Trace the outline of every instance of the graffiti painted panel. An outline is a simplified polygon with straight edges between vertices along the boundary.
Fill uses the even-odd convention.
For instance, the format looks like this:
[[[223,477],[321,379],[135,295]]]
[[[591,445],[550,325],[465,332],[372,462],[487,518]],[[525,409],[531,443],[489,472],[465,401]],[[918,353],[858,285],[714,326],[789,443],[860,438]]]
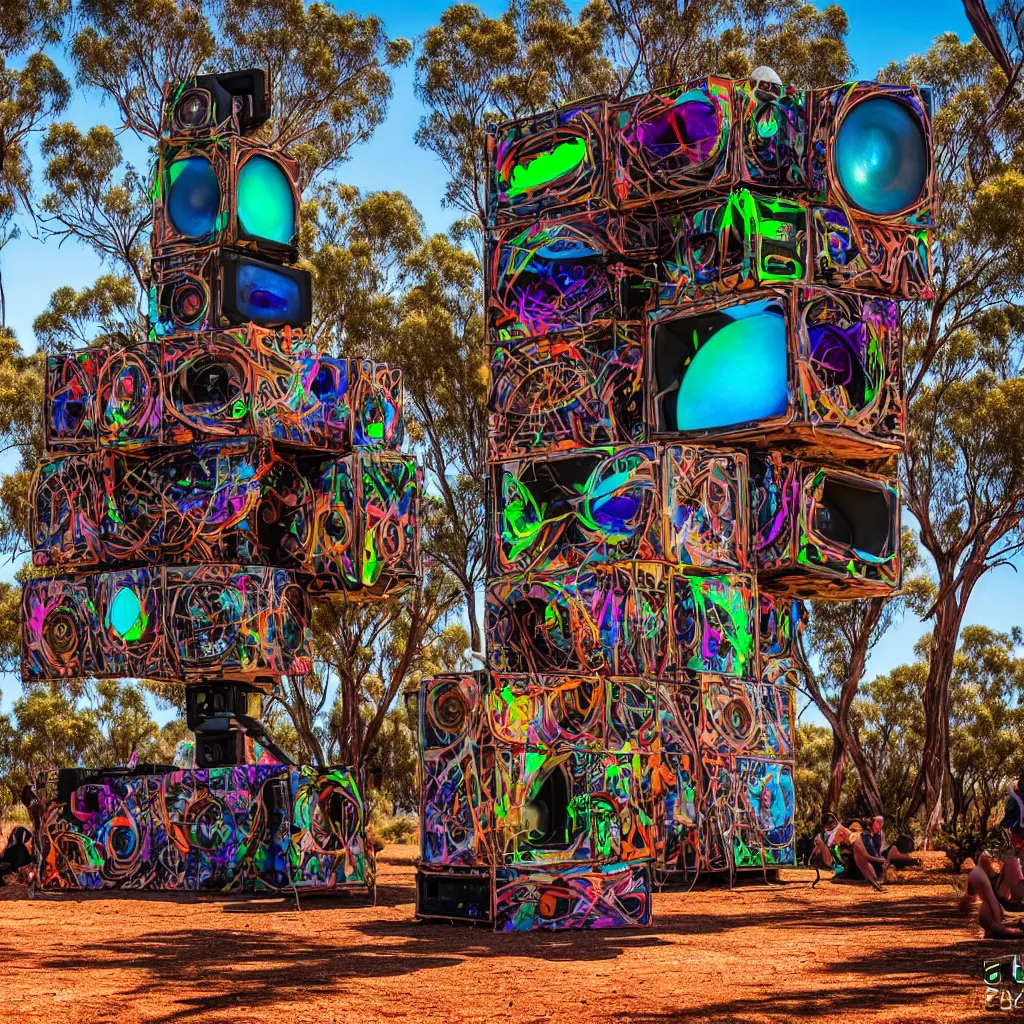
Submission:
[[[800,387],[810,425],[823,432],[838,428],[863,442],[884,443],[898,450],[905,442],[904,384],[897,303],[890,299],[852,295],[821,289],[800,289],[796,305]],[[841,443],[834,437],[826,443],[834,446]]]
[[[674,666],[678,672],[713,672],[738,676],[749,676],[756,668],[755,632],[757,628],[756,607],[756,585],[752,576],[740,575],[700,576],[687,571],[673,573],[672,600],[672,627],[674,646]]]
[[[698,746],[701,712],[700,687],[695,685],[661,683],[657,692],[658,729],[661,748],[658,757],[652,759],[653,783],[656,795],[656,811],[659,823],[657,846],[657,863],[660,870],[671,873],[696,870],[699,859],[699,816],[701,777],[701,753]]]
[[[643,413],[643,349],[636,329],[628,325],[614,325],[591,332],[585,341],[561,335],[494,347],[491,352],[491,382],[489,396],[489,452],[492,460],[608,444],[642,443],[646,434]]]
[[[556,870],[503,868],[496,875],[496,931],[512,932],[539,929],[553,930],[645,926],[651,923],[651,879],[648,865],[612,865],[568,867]]]
[[[793,693],[789,687],[768,686],[757,683],[731,680],[723,677],[701,676],[702,716],[699,741],[703,750],[712,751],[723,757],[743,755],[788,760],[793,758]]]
[[[96,442],[97,391],[99,366],[107,356],[105,348],[47,356],[46,399],[44,416],[45,444],[50,451],[78,450],[84,447],[93,447]]]
[[[654,853],[653,801],[645,755],[602,753],[560,747],[498,749],[496,753],[495,803],[496,825],[500,837],[499,856],[506,864],[578,862],[602,863],[649,859]]]
[[[487,319],[490,343],[506,345],[559,332],[589,331],[627,318],[621,295],[621,282],[609,260],[611,227],[606,216],[592,215],[558,223],[541,221],[525,227],[506,227],[490,238],[487,259]]]
[[[323,890],[351,884],[364,884],[373,889],[375,865],[365,837],[365,809],[356,774],[347,768],[318,769],[304,766],[290,773],[292,811],[290,841],[287,846],[288,870],[296,888]]]
[[[793,459],[777,452],[752,458],[751,491],[755,552],[759,571],[773,576],[773,587],[801,597],[828,596],[836,600],[888,595],[901,584],[899,487],[895,479]]]
[[[660,465],[653,447],[591,449],[551,458],[546,457],[502,463],[492,468],[491,491],[491,568],[493,575],[567,569],[584,564],[629,559],[657,559],[663,556],[661,511],[659,505]]]
[[[737,122],[735,136],[738,145],[737,174],[739,180],[753,188],[769,191],[804,191],[809,185],[808,125],[813,92],[763,81],[734,83],[733,96]]]
[[[260,680],[281,673],[304,674],[310,672],[309,605],[306,592],[287,571],[255,567],[208,565],[92,574],[69,580],[30,580],[23,589],[22,674],[26,681],[68,678],[129,676],[187,681],[221,677]]]
[[[425,863],[448,866],[472,866],[486,861],[493,838],[494,820],[489,788],[493,777],[491,748],[474,748],[466,739],[448,748],[427,753],[422,761],[420,830],[421,856]]]
[[[38,787],[43,809],[37,833],[41,889],[136,889],[237,892],[276,891],[297,887],[328,889],[342,885],[373,886],[373,863],[364,852],[361,831],[363,801],[350,768],[321,769],[275,765],[250,765],[204,770],[139,769],[134,772],[73,769],[43,773]],[[328,822],[337,791],[344,791],[346,828],[325,838],[310,820],[309,799],[324,799]]]
[[[297,186],[298,164],[280,150],[248,138],[229,136],[205,140],[176,139],[174,144],[163,142],[158,149],[158,161],[154,184],[153,227],[152,247],[161,257],[179,253],[194,255],[219,246],[233,246],[294,259],[298,232],[299,195]],[[262,217],[256,214],[257,207],[262,208]]]
[[[811,232],[815,283],[837,288],[893,295],[902,298],[924,300],[932,297],[932,263],[930,230],[926,228],[872,223],[849,215],[840,209],[816,206],[811,212]]]
[[[666,550],[671,561],[699,568],[748,570],[751,565],[747,465],[745,453],[669,444],[665,449],[663,477],[664,497],[667,519]]]
[[[735,764],[736,779],[734,790],[736,804],[733,814],[733,859],[737,869],[794,864],[794,794],[792,769],[790,765],[744,758],[737,758]]]
[[[585,102],[529,119],[511,122],[490,129],[488,141],[488,212],[490,226],[537,218],[541,214],[566,213],[585,208],[599,208],[607,203],[606,105],[603,101]]]
[[[490,732],[495,742],[540,747],[554,745],[569,746],[600,751],[606,747],[608,686],[605,680],[595,676],[530,676],[495,674],[486,707]]]
[[[733,83],[722,79],[709,78],[633,98],[610,110],[610,115],[615,151],[613,194],[621,205],[641,205],[664,199],[685,199],[703,195],[716,188],[728,188],[730,171]]]
[[[794,686],[800,684],[800,676],[803,670],[802,659],[797,641],[800,632],[804,626],[807,616],[803,602],[791,598],[772,595],[763,588],[759,588],[759,646],[760,678],[763,683]]]
[[[658,677],[668,671],[670,656],[667,582],[669,567],[655,563],[627,563],[611,566],[599,566],[557,574],[527,576],[521,580],[495,581],[488,586],[486,620],[490,664],[495,671],[518,673],[590,673]]]

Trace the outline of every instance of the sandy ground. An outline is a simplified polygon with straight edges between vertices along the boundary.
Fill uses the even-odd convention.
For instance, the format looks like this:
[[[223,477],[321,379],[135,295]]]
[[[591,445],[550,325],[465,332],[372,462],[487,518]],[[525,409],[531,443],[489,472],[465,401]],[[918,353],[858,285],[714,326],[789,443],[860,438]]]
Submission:
[[[300,913],[291,900],[175,902],[147,896],[28,899],[23,887],[0,888],[0,1021],[30,1024],[217,1022],[295,1024],[414,1021],[615,1022],[737,1022],[982,1021],[1007,1016],[982,1010],[982,960],[1024,950],[982,940],[979,928],[957,912],[952,876],[934,867],[945,857],[929,854],[928,870],[902,874],[881,896],[862,886],[823,884],[811,890],[812,871],[783,872],[783,885],[659,893],[654,902],[655,925],[646,930],[512,935],[414,921],[412,847],[390,847],[381,855],[377,906],[342,897],[307,899]]]

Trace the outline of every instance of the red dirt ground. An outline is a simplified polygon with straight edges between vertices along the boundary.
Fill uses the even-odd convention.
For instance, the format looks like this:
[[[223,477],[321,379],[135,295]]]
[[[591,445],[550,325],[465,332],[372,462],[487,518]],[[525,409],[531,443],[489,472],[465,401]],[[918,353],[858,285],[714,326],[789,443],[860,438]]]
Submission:
[[[153,896],[28,898],[20,885],[0,889],[0,1022],[198,1024],[328,1024],[332,1022],[590,1022],[661,1024],[674,1021],[755,1024],[787,1022],[958,1022],[1000,1019],[982,1008],[982,960],[1024,950],[983,940],[977,926],[957,912],[953,876],[936,868],[944,856],[926,854],[929,870],[902,874],[881,896],[862,886],[822,884],[812,892],[807,870],[783,872],[784,885],[660,893],[654,901],[655,925],[646,930],[507,935],[447,925],[417,923],[413,918],[412,847],[389,847],[380,857],[377,907],[344,898],[307,898],[298,913],[292,900],[170,902]]]

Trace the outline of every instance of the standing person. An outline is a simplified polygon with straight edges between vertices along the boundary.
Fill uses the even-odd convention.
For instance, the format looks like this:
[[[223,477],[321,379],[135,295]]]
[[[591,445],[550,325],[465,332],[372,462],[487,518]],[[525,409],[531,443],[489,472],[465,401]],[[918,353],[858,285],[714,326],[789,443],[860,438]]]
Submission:
[[[1015,853],[1018,859],[1024,846],[1024,772],[1011,786],[1000,825],[1008,834]]]
[[[32,836],[28,829],[23,826],[16,826],[12,831],[4,850],[0,855],[0,887],[5,885],[5,876],[11,874],[21,874],[23,870],[32,866],[34,862],[34,857],[32,851]]]

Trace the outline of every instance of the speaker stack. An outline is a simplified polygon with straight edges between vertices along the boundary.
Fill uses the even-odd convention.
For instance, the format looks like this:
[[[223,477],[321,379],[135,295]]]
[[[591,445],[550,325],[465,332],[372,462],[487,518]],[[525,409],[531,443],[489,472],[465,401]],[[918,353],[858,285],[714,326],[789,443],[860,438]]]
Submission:
[[[420,471],[413,456],[401,452],[404,433],[401,371],[383,364],[319,353],[309,339],[312,304],[311,274],[299,261],[299,164],[284,151],[255,137],[274,112],[265,75],[259,69],[195,77],[170,89],[165,99],[153,189],[153,224],[148,336],[118,350],[101,346],[48,357],[44,456],[29,496],[34,575],[23,587],[22,675],[26,683],[60,682],[90,677],[155,679],[184,685],[197,770],[290,763],[262,729],[259,703],[286,677],[311,673],[310,595],[340,593],[357,602],[400,596],[422,575],[419,542]],[[292,836],[306,835],[318,819],[303,772],[322,780],[327,769],[292,769],[284,783],[294,815]],[[58,800],[53,805],[53,828],[76,833],[107,827]],[[252,800],[264,785],[245,772],[228,785],[221,776],[193,780],[199,799],[209,786],[233,786]],[[53,885],[107,884],[101,856],[99,880],[53,866]],[[179,888],[183,878],[140,870],[148,885]],[[361,809],[361,767],[341,768]],[[345,829],[360,831],[363,812],[347,810]],[[155,820],[175,817],[166,807],[149,816]],[[157,847],[181,837],[152,838]],[[232,824],[217,833],[229,843]]]
[[[630,926],[650,922],[652,880],[773,870],[794,862],[794,683],[804,598],[851,599],[892,594],[900,585],[900,500],[894,463],[906,440],[898,301],[930,296],[930,234],[935,212],[929,93],[916,87],[857,81],[821,91],[782,86],[768,68],[745,80],[703,79],[623,100],[601,97],[489,128],[485,272],[490,381],[486,672],[426,681],[420,692],[422,802],[418,915],[485,922],[500,930]]]

